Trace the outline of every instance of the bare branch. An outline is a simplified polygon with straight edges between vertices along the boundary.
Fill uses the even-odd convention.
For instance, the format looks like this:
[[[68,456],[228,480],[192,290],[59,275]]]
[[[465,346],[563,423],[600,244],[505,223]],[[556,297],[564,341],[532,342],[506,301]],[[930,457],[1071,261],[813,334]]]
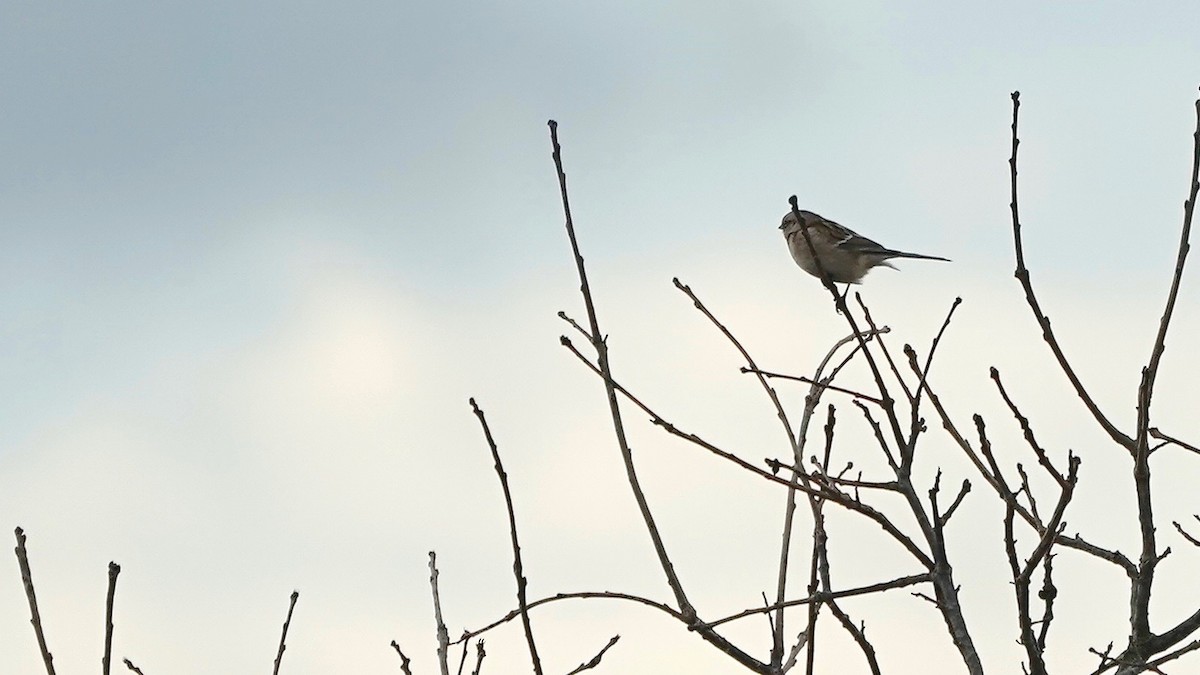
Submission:
[[[104,653],[102,659],[102,675],[110,675],[112,640],[114,628],[113,623],[113,611],[117,578],[121,570],[120,565],[110,561],[108,568],[108,587],[106,599],[105,638]]]
[[[1178,294],[1187,257],[1190,247],[1189,239],[1197,196],[1200,191],[1200,100],[1196,100],[1197,127],[1195,131],[1191,180],[1189,186],[1189,194],[1184,204],[1184,213],[1176,264],[1166,303],[1149,361],[1143,372],[1139,393],[1137,441],[1139,449],[1145,447],[1147,434],[1150,424],[1150,403],[1156,379],[1165,347],[1166,338]]]
[[[872,675],[882,675],[873,646],[866,637],[865,631],[861,626],[856,626],[849,616],[835,600],[829,600],[825,604],[852,637],[863,653]]]
[[[914,400],[914,395],[902,376],[885,342],[881,336],[879,340],[880,347],[889,366],[897,381],[906,395],[906,399],[911,405]],[[878,330],[868,307],[863,300],[860,293],[856,293],[856,299],[863,312],[865,320],[873,332],[884,333],[888,332],[887,327]]]
[[[274,664],[273,675],[278,675],[283,655],[286,648],[285,642],[295,606],[297,602],[299,595],[298,591],[293,591],[290,597],[289,609],[284,624],[283,622],[281,637],[276,657]]]
[[[127,668],[138,675],[145,675],[130,659],[126,658],[123,661]]]
[[[925,382],[925,387],[931,401],[942,420],[945,429],[964,452],[983,478],[1004,501],[1013,498],[1004,483],[987,468],[975,450],[958,429],[929,383]],[[1089,554],[1118,566],[1131,578],[1136,574],[1136,566],[1129,558],[1117,551],[1108,549],[1092,544],[1077,534],[1073,536],[1060,536],[1057,543],[1064,546]],[[1041,520],[1022,505],[1018,504],[1015,507],[1018,514],[1040,534],[1044,533],[1045,527]],[[976,425],[982,425],[983,421],[981,416],[975,415]]]
[[[480,675],[482,663],[486,654],[484,646],[484,640],[480,639],[476,644],[477,650],[477,660],[475,668],[472,673],[472,675]]]
[[[956,497],[941,518],[939,524],[944,527],[949,521],[965,497],[970,492],[971,486],[970,480],[964,480]]]
[[[1042,447],[1038,444],[1028,419],[1023,415],[1007,393],[1000,376],[999,370],[994,367],[990,369],[990,377],[996,385],[1002,398],[1022,429],[1025,439],[1032,449],[1040,464],[1047,472],[1061,486],[1066,482],[1066,477],[1054,467]]]
[[[698,624],[695,607],[689,601],[662,539],[638,478],[625,432],[606,344],[603,339],[587,276],[584,262],[578,243],[570,209],[566,175],[563,169],[562,151],[557,132],[558,123],[551,119],[548,123],[553,149],[552,153],[559,184],[567,232],[580,281],[580,291],[584,301],[592,343],[597,355],[597,368],[603,379],[616,439],[626,471],[626,476],[660,564],[678,606],[689,625]],[[759,661],[711,630],[698,630],[702,638],[744,666],[758,673],[766,673],[770,669],[769,665]]]
[[[1061,348],[1053,332],[1049,318],[1044,314],[1036,297],[1024,259],[1018,203],[1017,178],[1017,152],[1019,143],[1018,130],[1019,92],[1012,92],[1013,109],[1012,127],[1012,153],[1010,158],[1011,196],[1010,208],[1012,215],[1013,232],[1016,262],[1015,276],[1023,287],[1027,302],[1031,309],[1043,332],[1043,337],[1051,349],[1061,368],[1073,386],[1078,396],[1098,423],[1114,441],[1131,452],[1134,448],[1134,440],[1115,427],[1103,413],[1087,391],[1071,366]]]
[[[1196,546],[1200,547],[1200,540],[1186,532],[1178,521],[1172,521],[1173,525],[1179,533],[1182,536],[1190,543]],[[1198,520],[1200,520],[1200,516],[1192,515]]]
[[[1163,441],[1167,443],[1176,445],[1184,449],[1195,453],[1200,454],[1200,447],[1195,446],[1161,432],[1158,428],[1153,427],[1148,430],[1149,435],[1154,438]]]
[[[665,604],[642,597],[624,593],[605,591],[561,593],[528,603],[527,609],[533,609],[542,605],[554,602],[576,599],[613,599],[629,601],[651,607],[664,613],[681,622],[685,622],[685,617],[681,612]],[[504,616],[479,629],[471,631],[466,631],[456,640],[449,644],[454,645],[475,638],[521,615],[519,610],[513,610]]]
[[[849,389],[817,381],[808,377],[789,375],[762,370],[751,367],[742,367],[739,372],[756,374],[761,377],[791,380],[814,385],[820,388],[847,394],[853,397],[869,401],[878,405],[882,405],[882,401],[878,398]]]
[[[437,654],[441,675],[449,675],[448,651],[449,641],[449,634],[443,618],[438,587],[438,578],[439,574],[436,564],[436,555],[435,551],[429,551],[430,580],[432,592],[438,644]]]
[[[393,640],[390,644],[395,650],[401,659],[401,669],[405,675],[412,675],[411,671],[409,667],[411,661],[402,651],[397,641]]]
[[[514,560],[513,570],[517,585],[517,595],[518,605],[535,675],[542,675],[542,668],[527,611],[526,592],[527,581],[524,575],[513,502],[507,479],[497,447],[483,412],[472,397],[469,402],[481,425],[495,463],[495,469],[501,484],[509,521]]]
[[[614,635],[602,649],[590,660],[582,664],[570,672],[566,675],[574,675],[585,670],[592,669],[599,665],[604,654],[619,641],[621,635]]]
[[[48,649],[38,608],[26,547],[26,537],[22,528],[17,526],[15,533],[17,544],[15,551],[18,561],[24,587],[31,613],[31,620],[42,657],[48,675],[55,675],[55,670],[53,664],[53,657]]]
[[[748,609],[743,611],[708,623],[707,625],[712,627],[757,614],[773,611],[780,606],[787,607],[797,606],[834,599],[870,594],[930,581],[930,573],[921,573],[874,584],[834,592],[820,591],[808,597],[791,600],[778,604],[765,607]]]

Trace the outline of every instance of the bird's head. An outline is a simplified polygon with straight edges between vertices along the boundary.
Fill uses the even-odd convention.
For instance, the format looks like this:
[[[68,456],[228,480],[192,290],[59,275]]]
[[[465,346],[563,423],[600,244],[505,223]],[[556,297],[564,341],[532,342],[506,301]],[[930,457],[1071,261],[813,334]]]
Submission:
[[[811,224],[816,215],[806,211],[799,211],[802,221],[796,219],[795,213],[789,210],[783,217],[779,228],[783,233],[787,237],[800,230],[801,226],[801,222],[807,222]]]

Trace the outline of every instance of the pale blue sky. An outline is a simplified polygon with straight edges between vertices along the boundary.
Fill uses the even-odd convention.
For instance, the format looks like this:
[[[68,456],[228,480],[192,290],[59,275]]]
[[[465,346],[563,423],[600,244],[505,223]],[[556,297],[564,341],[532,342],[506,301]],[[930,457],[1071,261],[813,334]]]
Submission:
[[[924,340],[956,293],[965,296],[963,342],[945,371],[964,387],[962,413],[992,404],[983,366],[1007,360],[1027,368],[1028,395],[1045,404],[1045,425],[1080,420],[1054,376],[1012,279],[1007,204],[1009,92],[1022,90],[1022,191],[1030,266],[1086,374],[1119,363],[1120,378],[1096,386],[1126,422],[1150,331],[1103,331],[1154,316],[1174,257],[1200,76],[1200,4],[1179,2],[923,2],[871,2],[437,2],[3,3],[0,18],[0,526],[27,528],[56,661],[75,671],[98,660],[104,564],[122,562],[117,652],[157,672],[212,672],[216,656],[231,673],[267,665],[291,588],[302,593],[284,672],[395,672],[386,641],[398,637],[432,667],[424,552],[441,551],[457,624],[478,625],[510,608],[511,581],[494,477],[465,398],[479,396],[507,454],[530,551],[527,568],[538,594],[604,586],[666,597],[617,469],[596,387],[557,346],[557,309],[579,312],[544,122],[558,119],[582,241],[616,354],[630,378],[718,437],[776,443],[769,412],[668,283],[675,274],[711,295],[780,369],[807,370],[842,331],[816,284],[793,267],[776,229],[789,197],[891,246],[952,257],[952,266],[912,264],[871,274],[864,288],[906,339]],[[679,518],[674,543],[695,555],[689,574],[715,585],[716,613],[752,604],[769,576],[780,497],[747,480],[720,478],[684,448],[656,467],[652,429],[640,439],[658,504]],[[572,667],[620,631],[609,672],[729,672],[721,657],[672,625],[612,608],[583,608],[577,625],[558,615],[556,671]],[[759,576],[725,588],[730,564],[695,528],[695,502],[762,504],[708,517],[741,533],[765,531]],[[34,671],[37,657],[12,558],[0,562],[0,670]],[[1174,349],[1195,340],[1197,292],[1185,287]],[[522,662],[519,637],[496,638],[492,673]],[[989,657],[1014,670],[1005,622]],[[679,661],[654,661],[663,644],[678,645]],[[1079,449],[1072,426],[1047,435]],[[1120,639],[1120,624],[1080,640]]]

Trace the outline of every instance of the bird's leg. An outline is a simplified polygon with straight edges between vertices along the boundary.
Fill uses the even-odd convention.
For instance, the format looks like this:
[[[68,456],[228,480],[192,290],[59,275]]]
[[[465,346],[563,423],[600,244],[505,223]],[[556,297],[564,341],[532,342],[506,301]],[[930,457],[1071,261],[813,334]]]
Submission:
[[[846,283],[845,290],[841,293],[840,298],[842,302],[836,304],[837,313],[840,314],[842,313],[841,308],[842,304],[848,304],[848,296],[852,283]]]

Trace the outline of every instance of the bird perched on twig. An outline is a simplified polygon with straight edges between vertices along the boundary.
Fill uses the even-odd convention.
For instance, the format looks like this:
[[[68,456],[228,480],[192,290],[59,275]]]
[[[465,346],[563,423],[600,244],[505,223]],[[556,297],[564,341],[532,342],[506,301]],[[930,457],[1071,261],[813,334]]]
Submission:
[[[857,284],[873,267],[884,266],[896,269],[888,260],[895,258],[907,258],[950,261],[945,258],[889,249],[835,222],[808,211],[800,210],[799,214],[802,222],[798,222],[793,211],[786,212],[780,227],[786,239],[792,257],[801,269],[818,278],[822,275],[812,254],[814,249],[823,269],[834,283]],[[804,228],[808,231],[811,248],[804,235]]]

